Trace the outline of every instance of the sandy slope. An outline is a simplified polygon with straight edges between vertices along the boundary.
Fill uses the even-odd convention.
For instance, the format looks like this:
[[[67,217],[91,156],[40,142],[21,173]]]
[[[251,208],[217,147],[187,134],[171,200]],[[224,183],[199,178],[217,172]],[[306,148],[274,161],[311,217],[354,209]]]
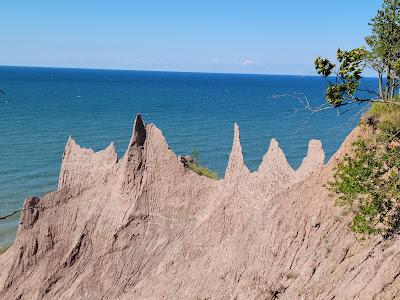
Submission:
[[[113,145],[98,153],[80,147],[70,138],[64,154],[58,190],[40,199],[28,198],[24,204],[27,209],[23,213],[17,239],[12,248],[0,257],[0,299],[7,299],[391,299],[400,298],[400,239],[385,241],[377,237],[365,242],[356,241],[346,224],[350,221],[334,204],[323,185],[330,177],[334,166],[360,132],[356,129],[328,165],[323,167],[324,155],[319,141],[311,141],[308,154],[298,171],[292,170],[277,143],[274,139],[257,172],[250,173],[243,161],[239,130],[236,124],[232,150],[224,180],[216,181],[198,175],[185,168],[169,148],[161,132],[152,124],[144,124],[139,114],[135,122],[132,139],[123,158],[119,161]]]

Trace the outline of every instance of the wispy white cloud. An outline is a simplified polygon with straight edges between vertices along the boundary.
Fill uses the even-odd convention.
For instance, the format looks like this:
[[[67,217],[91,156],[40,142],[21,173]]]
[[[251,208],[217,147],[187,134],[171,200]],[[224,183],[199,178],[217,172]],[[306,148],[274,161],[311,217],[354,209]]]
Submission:
[[[256,63],[252,60],[244,60],[242,63],[243,66],[248,66],[253,65]]]

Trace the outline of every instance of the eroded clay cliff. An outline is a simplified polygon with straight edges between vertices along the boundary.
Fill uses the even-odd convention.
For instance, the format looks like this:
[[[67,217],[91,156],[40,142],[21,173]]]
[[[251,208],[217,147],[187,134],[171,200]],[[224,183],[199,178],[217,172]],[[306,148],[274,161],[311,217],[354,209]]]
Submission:
[[[132,138],[124,156],[119,160],[113,145],[95,154],[91,149],[82,149],[70,138],[65,149],[59,181],[58,190],[41,198],[28,198],[25,202],[16,242],[0,259],[0,299],[394,299],[400,297],[400,239],[385,241],[378,237],[361,242],[348,230],[349,219],[335,206],[324,185],[332,175],[332,169],[359,131],[354,131],[328,165],[324,166],[324,155],[320,141],[311,141],[308,153],[301,167],[296,171],[291,168],[277,142],[273,140],[257,172],[251,173],[244,163],[238,127],[235,123],[233,147],[224,179],[217,181],[200,176],[185,168],[177,157],[169,148],[160,130],[151,124],[145,124],[139,114],[135,122]]]

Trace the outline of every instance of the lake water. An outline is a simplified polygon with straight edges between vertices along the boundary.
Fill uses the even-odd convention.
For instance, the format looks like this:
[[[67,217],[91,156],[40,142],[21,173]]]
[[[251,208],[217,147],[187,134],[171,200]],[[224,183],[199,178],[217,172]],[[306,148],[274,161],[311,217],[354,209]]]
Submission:
[[[275,99],[270,96],[297,93],[304,93],[312,105],[316,106],[324,103],[325,81],[318,77],[221,74],[157,72],[37,68],[0,67],[0,87],[6,94],[0,96],[0,216],[20,208],[25,197],[43,194],[56,189],[62,154],[67,138],[71,134],[80,145],[98,150],[105,148],[113,140],[119,155],[123,154],[130,138],[134,118],[137,112],[141,112],[145,121],[155,123],[163,132],[171,148],[178,154],[189,154],[194,150],[198,151],[201,162],[222,176],[226,167],[232,141],[234,120],[240,125],[245,162],[252,171],[256,169],[268,147],[271,137],[277,138],[293,168],[298,167],[306,153],[309,139],[321,139],[328,158],[333,154],[357,122],[360,106],[340,114],[335,110],[328,110],[310,115],[310,111],[300,109],[305,107],[296,99],[290,96]],[[9,243],[14,239],[19,219],[18,215],[0,223],[0,246]]]

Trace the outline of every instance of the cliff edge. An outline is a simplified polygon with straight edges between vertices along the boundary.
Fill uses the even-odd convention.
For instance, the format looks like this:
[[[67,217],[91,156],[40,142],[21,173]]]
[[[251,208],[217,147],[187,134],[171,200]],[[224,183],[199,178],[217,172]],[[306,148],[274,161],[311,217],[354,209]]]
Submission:
[[[235,123],[233,145],[224,179],[218,181],[200,176],[185,168],[178,158],[169,148],[160,130],[151,124],[145,124],[139,114],[135,121],[131,140],[124,156],[119,160],[113,145],[98,153],[79,147],[71,137],[65,148],[57,191],[48,194],[40,199],[35,197],[26,199],[16,240],[13,246],[0,257],[0,299],[395,299],[400,298],[400,242],[398,238],[386,241],[378,236],[365,241],[357,241],[348,228],[349,218],[334,203],[324,185],[331,177],[334,166],[360,131],[356,128],[328,164],[324,165],[325,156],[320,141],[311,141],[307,155],[298,171],[291,168],[277,142],[273,140],[258,170],[251,173],[244,163],[239,128]]]

